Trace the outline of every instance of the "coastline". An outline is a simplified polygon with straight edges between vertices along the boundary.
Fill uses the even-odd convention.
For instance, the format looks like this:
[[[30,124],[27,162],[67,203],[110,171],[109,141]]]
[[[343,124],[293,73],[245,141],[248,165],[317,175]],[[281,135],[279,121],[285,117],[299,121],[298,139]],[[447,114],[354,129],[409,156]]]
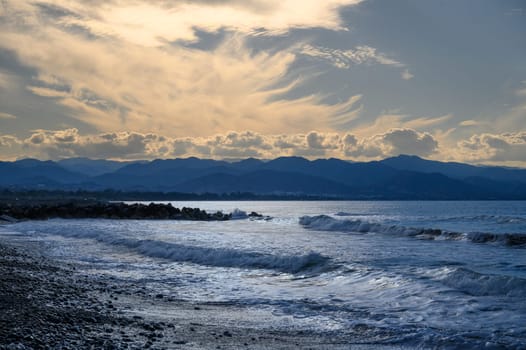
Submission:
[[[218,303],[197,304],[187,301],[170,299],[160,294],[147,294],[141,286],[90,273],[79,266],[52,260],[41,256],[28,246],[13,245],[0,239],[0,349],[42,349],[46,348],[73,349],[99,348],[104,349],[217,349],[221,348],[274,349],[293,349],[300,348],[323,349],[400,349],[396,346],[368,343],[340,335],[299,330],[293,331],[259,328],[256,324],[248,325],[238,322],[237,317],[245,318],[250,311],[240,307]]]

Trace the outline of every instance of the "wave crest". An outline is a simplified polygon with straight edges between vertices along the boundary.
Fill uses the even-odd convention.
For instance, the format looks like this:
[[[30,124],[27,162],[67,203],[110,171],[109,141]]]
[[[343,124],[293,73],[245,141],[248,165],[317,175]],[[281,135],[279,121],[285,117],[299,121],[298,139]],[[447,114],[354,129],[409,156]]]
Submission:
[[[227,248],[213,248],[192,246],[151,240],[140,240],[123,244],[133,249],[144,255],[154,257],[166,259],[179,262],[189,262],[202,265],[225,267],[257,269],[266,269],[289,273],[298,273],[306,271],[313,272],[325,271],[329,266],[330,259],[316,252],[312,252],[302,255],[273,255]]]
[[[498,224],[522,224],[526,223],[526,218],[518,216],[494,215],[477,215],[473,216],[466,216],[452,217],[444,218],[437,221],[441,221],[481,221],[492,222]]]
[[[503,295],[511,297],[526,297],[526,280],[522,278],[509,276],[483,274],[464,268],[456,268],[447,274],[441,281],[448,286],[474,296],[496,296]]]
[[[46,228],[47,233],[55,234],[65,237],[83,239],[91,239],[104,244],[126,248],[145,256],[170,260],[176,262],[185,262],[208,266],[226,267],[252,269],[265,269],[294,274],[299,273],[315,274],[327,271],[335,267],[331,263],[331,259],[316,252],[310,252],[299,255],[276,255],[231,248],[213,247],[204,247],[147,239],[135,239],[126,237],[117,233],[112,234],[107,231],[89,227],[70,229],[60,226]]]
[[[476,243],[494,243],[492,242],[502,243],[511,246],[521,246],[526,245],[526,234],[515,233],[509,234],[479,233],[462,233],[430,228],[419,228],[407,227],[399,225],[389,225],[361,220],[337,219],[327,215],[321,215],[317,216],[304,216],[299,218],[299,223],[306,228],[323,231],[329,231],[348,232],[365,234],[366,233],[373,233],[394,234],[432,240],[467,240]]]

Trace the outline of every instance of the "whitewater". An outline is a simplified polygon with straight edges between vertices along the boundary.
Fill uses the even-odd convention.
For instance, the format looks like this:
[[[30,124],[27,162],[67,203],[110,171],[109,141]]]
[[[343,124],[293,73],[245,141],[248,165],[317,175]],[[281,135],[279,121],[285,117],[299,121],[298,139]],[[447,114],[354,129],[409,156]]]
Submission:
[[[19,244],[30,243],[51,258],[81,266],[92,274],[141,285],[152,294],[160,293],[176,300],[231,306],[246,309],[247,322],[279,330],[300,330],[353,335],[356,343],[392,345],[410,348],[444,348],[473,349],[526,348],[526,202],[483,201],[479,202],[393,201],[255,201],[223,202],[170,202],[177,207],[198,207],[209,212],[234,212],[236,220],[217,222],[154,220],[70,220],[26,221],[0,228],[0,238]],[[247,218],[242,211],[264,213],[264,218]]]

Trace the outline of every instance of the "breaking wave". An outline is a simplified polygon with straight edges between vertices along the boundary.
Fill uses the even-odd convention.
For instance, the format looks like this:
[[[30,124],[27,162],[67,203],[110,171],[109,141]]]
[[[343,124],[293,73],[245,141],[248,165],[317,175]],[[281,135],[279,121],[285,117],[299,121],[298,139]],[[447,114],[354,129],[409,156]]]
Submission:
[[[494,215],[476,215],[474,216],[467,216],[453,217],[443,218],[437,221],[480,221],[491,222],[499,224],[522,224],[526,223],[526,218],[518,216]]]
[[[193,246],[150,240],[126,241],[121,244],[144,255],[181,262],[188,262],[203,265],[223,267],[245,268],[254,269],[266,269],[289,273],[299,273],[305,271],[315,272],[326,270],[329,264],[329,258],[325,257],[318,253],[313,252],[303,255],[273,255],[239,250],[227,248],[210,248]]]
[[[86,228],[69,230],[62,227],[48,227],[45,232],[71,238],[92,239],[98,242],[128,249],[145,256],[170,260],[176,262],[185,262],[209,266],[255,269],[265,269],[294,274],[299,273],[315,274],[330,270],[334,267],[331,263],[331,259],[316,252],[310,252],[300,255],[276,255],[230,248],[214,247],[202,247],[156,240],[127,238],[116,234],[110,234],[106,231]]]
[[[519,246],[526,245],[526,234],[516,233],[505,234],[483,233],[466,233],[452,232],[440,229],[407,227],[399,225],[389,225],[361,220],[347,220],[336,219],[327,215],[320,215],[318,216],[304,216],[299,218],[299,223],[306,228],[315,230],[359,233],[363,234],[370,233],[394,234],[432,240],[467,240],[476,243],[490,243],[494,242],[501,243],[511,246]]]
[[[526,297],[526,280],[522,278],[509,276],[497,275],[483,274],[464,268],[456,268],[446,274],[440,281],[447,286],[474,296],[499,296],[501,295],[511,297]]]

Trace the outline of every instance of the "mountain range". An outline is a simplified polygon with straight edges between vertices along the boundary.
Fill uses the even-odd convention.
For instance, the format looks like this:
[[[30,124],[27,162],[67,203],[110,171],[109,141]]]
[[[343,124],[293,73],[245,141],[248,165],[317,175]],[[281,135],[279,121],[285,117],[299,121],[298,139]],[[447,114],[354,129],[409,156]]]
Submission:
[[[252,158],[233,162],[193,158],[121,162],[109,160],[95,160],[84,158],[75,158],[56,161],[43,161],[32,159],[25,159],[12,162],[0,162],[0,188],[15,190],[34,189],[57,190],[81,190],[99,191],[107,189],[123,191],[199,193],[227,193],[244,192],[262,195],[315,196],[330,199],[492,199],[526,199],[526,169],[475,165],[427,160],[414,156],[401,155],[379,161],[365,162],[352,162],[333,158],[312,160],[299,157],[282,157],[267,161]]]

